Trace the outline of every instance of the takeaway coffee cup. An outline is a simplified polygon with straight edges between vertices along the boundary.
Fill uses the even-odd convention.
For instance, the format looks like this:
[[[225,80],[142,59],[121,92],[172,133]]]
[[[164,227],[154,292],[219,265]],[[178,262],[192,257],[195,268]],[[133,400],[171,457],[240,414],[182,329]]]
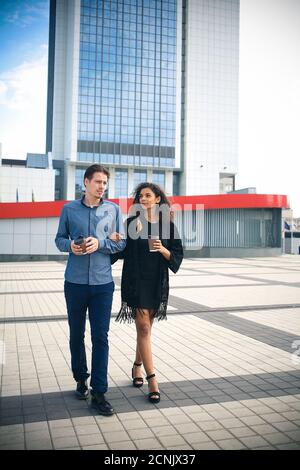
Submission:
[[[78,236],[80,237],[77,237],[74,241],[75,244],[81,246],[82,250],[82,253],[85,254],[86,254],[86,239],[82,236]]]
[[[151,252],[155,252],[158,250],[154,249],[154,241],[159,240],[159,236],[153,235],[149,235],[148,238],[149,251]]]

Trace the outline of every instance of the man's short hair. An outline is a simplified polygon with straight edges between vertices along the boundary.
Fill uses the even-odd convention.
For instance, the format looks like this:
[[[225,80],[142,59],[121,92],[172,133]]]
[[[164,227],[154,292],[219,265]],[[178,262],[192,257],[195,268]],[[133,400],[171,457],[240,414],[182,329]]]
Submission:
[[[93,164],[87,168],[84,174],[84,180],[87,178],[90,182],[93,177],[94,173],[98,172],[102,173],[106,175],[108,180],[110,178],[110,174],[108,170],[104,166],[97,164]]]

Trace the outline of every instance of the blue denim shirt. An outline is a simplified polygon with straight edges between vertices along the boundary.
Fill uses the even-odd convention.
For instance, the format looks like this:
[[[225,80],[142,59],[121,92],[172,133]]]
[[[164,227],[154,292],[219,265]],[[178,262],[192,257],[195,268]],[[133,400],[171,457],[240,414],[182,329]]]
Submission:
[[[72,283],[91,285],[107,284],[113,281],[111,269],[110,253],[111,254],[124,250],[126,243],[121,211],[118,205],[106,200],[102,200],[100,205],[92,208],[85,205],[82,198],[81,200],[76,200],[66,204],[63,208],[60,216],[59,225],[55,240],[57,248],[62,252],[69,252],[68,260],[65,272],[65,280]],[[99,242],[99,249],[91,254],[81,255],[74,255],[71,250],[71,241],[76,239],[79,235],[85,237],[91,236],[97,238]],[[124,238],[116,243],[108,238],[111,233],[116,232],[123,234]]]

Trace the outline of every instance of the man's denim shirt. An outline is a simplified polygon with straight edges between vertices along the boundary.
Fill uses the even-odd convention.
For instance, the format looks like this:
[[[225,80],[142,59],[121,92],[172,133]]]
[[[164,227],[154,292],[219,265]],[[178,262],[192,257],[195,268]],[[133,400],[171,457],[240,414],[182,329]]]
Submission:
[[[109,283],[113,281],[111,270],[111,265],[110,254],[124,250],[126,243],[121,211],[118,205],[106,200],[102,200],[99,206],[91,208],[85,205],[82,199],[69,202],[63,207],[55,240],[57,248],[62,252],[69,252],[69,256],[65,273],[65,280],[69,282],[78,284],[97,285]],[[99,242],[99,249],[91,254],[83,255],[74,255],[71,250],[71,241],[76,239],[79,235],[86,238],[90,236],[97,238]],[[108,238],[112,232],[119,232],[124,238],[116,243]]]

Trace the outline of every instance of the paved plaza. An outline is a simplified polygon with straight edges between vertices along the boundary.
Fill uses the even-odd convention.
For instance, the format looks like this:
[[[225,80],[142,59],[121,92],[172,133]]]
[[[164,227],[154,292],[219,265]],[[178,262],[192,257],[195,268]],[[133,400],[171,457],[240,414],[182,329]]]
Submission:
[[[147,384],[140,389],[132,387],[130,378],[135,346],[135,326],[116,323],[112,317],[110,334],[109,390],[106,397],[117,411],[113,417],[101,417],[87,402],[77,400],[74,394],[75,383],[71,376],[68,340],[68,327],[63,289],[64,261],[0,263],[0,368],[1,378],[0,449],[104,449],[108,450],[163,449],[185,450],[218,449],[300,449],[300,256],[285,255],[277,258],[217,259],[185,259],[179,272],[170,276],[170,296],[168,320],[153,324],[153,349],[156,371],[160,385],[161,401],[158,406],[147,403]],[[120,307],[120,281],[122,262],[113,265],[116,288],[113,305],[113,318]],[[86,346],[89,364],[91,348],[89,323],[87,322]]]

